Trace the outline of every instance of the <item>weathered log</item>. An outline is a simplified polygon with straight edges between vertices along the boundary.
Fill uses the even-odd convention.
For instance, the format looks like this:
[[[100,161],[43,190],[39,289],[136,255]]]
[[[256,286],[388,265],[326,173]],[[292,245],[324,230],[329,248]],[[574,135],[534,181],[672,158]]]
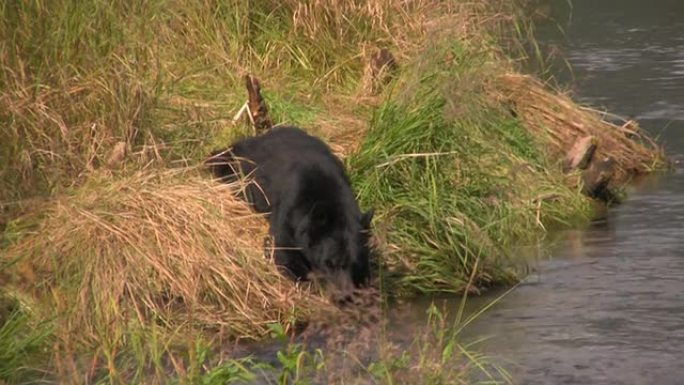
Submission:
[[[585,170],[591,161],[597,147],[597,138],[594,136],[586,136],[577,139],[567,155],[564,164],[564,171],[567,172],[576,169]]]
[[[245,75],[245,81],[248,94],[248,98],[249,120],[257,134],[272,128],[273,124],[268,114],[268,109],[265,101],[261,94],[261,85],[257,78],[249,74]]]

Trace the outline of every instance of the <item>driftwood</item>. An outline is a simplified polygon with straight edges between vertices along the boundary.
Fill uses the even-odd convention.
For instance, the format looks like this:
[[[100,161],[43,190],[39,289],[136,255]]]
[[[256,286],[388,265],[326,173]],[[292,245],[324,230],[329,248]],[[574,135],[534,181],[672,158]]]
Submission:
[[[597,138],[594,136],[587,136],[577,139],[568,154],[567,154],[564,165],[564,170],[567,172],[576,169],[584,170],[589,166],[597,146]]]
[[[581,176],[582,184],[582,193],[592,198],[608,203],[616,201],[617,197],[611,187],[611,182],[615,179],[617,163],[610,157],[604,157],[600,158],[596,156],[598,140],[595,136],[589,135],[577,139],[574,143],[572,147],[566,155],[563,165],[564,172],[569,172],[573,170],[582,170]]]

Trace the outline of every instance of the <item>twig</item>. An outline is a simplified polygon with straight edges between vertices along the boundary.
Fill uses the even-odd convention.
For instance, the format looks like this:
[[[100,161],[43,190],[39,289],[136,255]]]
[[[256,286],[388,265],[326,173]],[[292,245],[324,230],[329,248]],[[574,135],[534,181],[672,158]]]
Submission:
[[[236,114],[234,116],[232,120],[232,123],[235,124],[239,121],[243,114],[244,114],[245,110],[248,110],[248,101],[246,101]],[[251,119],[251,115],[250,113],[250,117]]]
[[[376,168],[386,167],[395,163],[401,160],[410,158],[433,157],[431,156],[453,155],[459,153],[458,151],[448,151],[450,152],[445,152],[423,153],[419,153],[403,154],[395,156],[390,160],[386,162],[376,165]]]

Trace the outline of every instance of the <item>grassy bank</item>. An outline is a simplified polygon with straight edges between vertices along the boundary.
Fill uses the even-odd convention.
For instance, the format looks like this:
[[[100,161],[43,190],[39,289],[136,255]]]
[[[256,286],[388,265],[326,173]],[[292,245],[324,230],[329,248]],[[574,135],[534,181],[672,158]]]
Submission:
[[[614,187],[659,165],[660,153],[630,125],[616,124],[532,79],[518,74],[511,54],[526,35],[523,6],[509,2],[347,1],[153,1],[134,3],[58,0],[0,4],[0,229],[0,286],[3,310],[0,316],[0,381],[22,382],[28,379],[67,383],[223,383],[267,369],[223,352],[234,339],[260,339],[289,332],[301,323],[355,325],[363,318],[331,308],[315,288],[297,287],[279,277],[260,249],[266,223],[230,194],[240,185],[220,187],[196,168],[209,151],[249,132],[244,124],[233,124],[232,117],[246,99],[242,77],[247,71],[260,77],[274,122],[296,124],[327,139],[336,153],[344,156],[363,207],[375,207],[381,295],[395,296],[441,292],[473,292],[518,280],[525,272],[525,261],[515,247],[537,242],[550,228],[581,223],[591,214],[591,201],[582,194],[577,171],[564,174],[561,159],[579,136],[593,135],[600,139],[597,156],[612,156],[618,163]],[[353,369],[378,383],[393,383],[410,369],[435,383],[465,382],[465,369],[479,366],[443,324],[414,353],[387,350],[374,361],[361,361]],[[343,346],[320,354],[295,347],[280,354],[281,383],[290,383],[303,369],[329,365],[348,349]],[[389,48],[399,64],[392,81],[375,93],[368,59],[380,47]]]
[[[407,272],[399,280],[399,288],[419,292],[475,290],[491,285],[512,283],[526,262],[512,246],[534,241],[546,227],[581,220],[588,212],[587,201],[563,181],[563,177],[536,144],[530,132],[501,105],[493,104],[480,86],[501,69],[486,57],[447,37],[431,51],[422,52],[417,62],[411,63],[390,97],[376,112],[359,150],[350,160],[362,200],[371,206],[377,206],[385,216],[382,222],[391,224],[386,233],[385,256],[391,269]]]

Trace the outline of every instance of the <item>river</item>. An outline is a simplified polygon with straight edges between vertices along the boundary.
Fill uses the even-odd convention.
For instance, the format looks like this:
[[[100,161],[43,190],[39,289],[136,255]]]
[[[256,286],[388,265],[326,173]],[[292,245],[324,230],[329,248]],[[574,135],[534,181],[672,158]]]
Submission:
[[[477,320],[467,331],[467,338],[492,337],[480,347],[511,373],[516,384],[684,384],[684,185],[684,171],[679,164],[674,172],[649,178],[631,186],[628,201],[610,210],[586,229],[565,231],[550,258],[538,265],[538,270]],[[566,0],[553,0],[551,13],[566,34],[561,34],[553,23],[540,24],[537,36],[545,51],[555,50],[570,63],[574,74],[558,65],[554,71],[560,82],[571,86],[576,99],[638,120],[643,129],[656,136],[669,154],[677,157],[684,152],[684,0],[572,0],[572,10]]]

